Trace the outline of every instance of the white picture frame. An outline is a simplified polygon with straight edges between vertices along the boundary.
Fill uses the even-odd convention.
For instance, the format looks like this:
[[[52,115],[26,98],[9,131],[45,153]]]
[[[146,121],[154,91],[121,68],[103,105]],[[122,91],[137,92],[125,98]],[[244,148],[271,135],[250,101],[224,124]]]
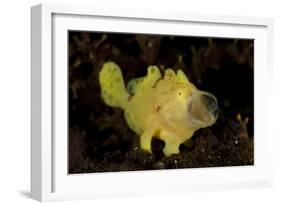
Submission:
[[[230,189],[254,187],[268,187],[273,185],[273,136],[269,131],[267,109],[270,105],[270,92],[273,65],[272,55],[273,47],[273,20],[268,18],[208,15],[181,13],[174,12],[169,14],[157,11],[144,11],[108,8],[95,8],[79,6],[48,4],[42,4],[31,8],[31,45],[32,55],[31,65],[32,93],[31,106],[32,110],[31,121],[31,197],[37,200],[45,201],[107,197],[126,195],[196,191],[207,191],[215,189]],[[66,107],[67,91],[66,87],[67,49],[66,33],[68,29],[84,30],[128,32],[136,33],[173,34],[204,36],[232,37],[251,38],[255,39],[255,125],[255,165],[239,167],[147,171],[69,175],[67,169],[67,112]],[[154,24],[159,25],[156,31]],[[268,94],[268,98],[264,98],[264,94]]]

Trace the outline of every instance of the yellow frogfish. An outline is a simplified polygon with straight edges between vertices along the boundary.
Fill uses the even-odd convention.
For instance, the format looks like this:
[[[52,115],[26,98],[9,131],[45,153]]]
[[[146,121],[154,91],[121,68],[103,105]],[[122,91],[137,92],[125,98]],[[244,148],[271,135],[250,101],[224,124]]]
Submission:
[[[163,78],[157,66],[149,66],[147,72],[146,76],[130,80],[125,88],[122,72],[119,66],[113,62],[105,62],[99,74],[99,79],[101,90],[101,95],[105,103],[109,106],[122,108],[124,111],[124,116],[129,127],[140,136],[140,147],[144,150],[151,152],[151,141],[153,137],[163,140],[165,144],[163,151],[166,156],[179,153],[179,146],[187,140],[191,138],[196,130],[210,126],[215,123],[218,115],[218,105],[216,97],[210,93],[198,90],[188,79],[182,70],[177,70],[176,74],[172,69],[166,69]]]

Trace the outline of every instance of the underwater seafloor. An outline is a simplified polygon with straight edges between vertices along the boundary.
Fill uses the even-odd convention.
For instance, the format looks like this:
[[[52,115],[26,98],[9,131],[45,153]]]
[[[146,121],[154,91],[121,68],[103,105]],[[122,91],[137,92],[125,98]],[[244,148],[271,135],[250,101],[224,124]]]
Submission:
[[[122,34],[112,34],[69,31],[69,38],[69,159],[69,174],[118,171],[128,171],[162,169],[209,167],[226,166],[254,165],[254,81],[253,56],[254,44],[253,40],[211,38]],[[182,69],[191,81],[198,89],[210,92],[217,97],[219,105],[219,115],[217,121],[213,126],[198,130],[190,140],[180,146],[180,153],[166,157],[162,151],[165,143],[153,137],[152,146],[153,154],[142,151],[139,146],[139,137],[127,126],[121,109],[106,106],[101,98],[98,77],[102,64],[107,61],[113,61],[121,67],[126,82],[133,78],[145,76],[149,65],[157,65],[163,73],[166,68]]]

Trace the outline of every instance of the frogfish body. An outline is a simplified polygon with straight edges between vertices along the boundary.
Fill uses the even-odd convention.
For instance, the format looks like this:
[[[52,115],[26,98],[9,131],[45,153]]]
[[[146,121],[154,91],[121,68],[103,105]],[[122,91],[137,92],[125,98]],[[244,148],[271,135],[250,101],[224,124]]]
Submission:
[[[99,80],[101,88],[101,95],[105,103],[109,106],[122,108],[124,111],[124,116],[129,127],[140,136],[140,145],[142,149],[151,152],[151,141],[153,137],[159,138],[165,142],[163,151],[166,156],[179,153],[179,145],[191,138],[196,130],[210,126],[215,123],[218,113],[218,104],[215,96],[207,92],[198,90],[188,79],[182,70],[177,70],[176,74],[172,69],[166,69],[163,78],[157,66],[149,66],[147,72],[146,76],[130,80],[126,89],[121,70],[118,65],[113,62],[108,62],[103,65],[99,75]]]

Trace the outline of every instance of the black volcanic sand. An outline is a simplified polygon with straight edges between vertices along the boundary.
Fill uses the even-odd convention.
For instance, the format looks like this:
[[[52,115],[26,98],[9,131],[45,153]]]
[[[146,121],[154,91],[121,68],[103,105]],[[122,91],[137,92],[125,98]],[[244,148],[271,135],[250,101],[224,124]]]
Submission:
[[[126,171],[160,169],[189,168],[248,165],[253,165],[254,161],[253,154],[253,133],[254,103],[253,96],[254,92],[253,63],[253,40],[217,39],[171,36],[161,36],[78,32],[70,31],[69,36],[69,166],[69,173],[83,173],[117,171]],[[163,73],[166,68],[182,69],[197,88],[211,92],[217,97],[220,109],[217,122],[211,127],[198,130],[191,139],[180,146],[180,153],[167,157],[162,153],[164,142],[155,138],[152,142],[153,154],[142,151],[139,146],[139,137],[129,129],[124,119],[122,110],[106,106],[100,96],[100,87],[98,81],[98,75],[102,65],[105,61],[115,61],[122,69],[125,81],[138,77],[146,75],[148,65],[157,65]],[[237,118],[240,113],[241,119]]]

